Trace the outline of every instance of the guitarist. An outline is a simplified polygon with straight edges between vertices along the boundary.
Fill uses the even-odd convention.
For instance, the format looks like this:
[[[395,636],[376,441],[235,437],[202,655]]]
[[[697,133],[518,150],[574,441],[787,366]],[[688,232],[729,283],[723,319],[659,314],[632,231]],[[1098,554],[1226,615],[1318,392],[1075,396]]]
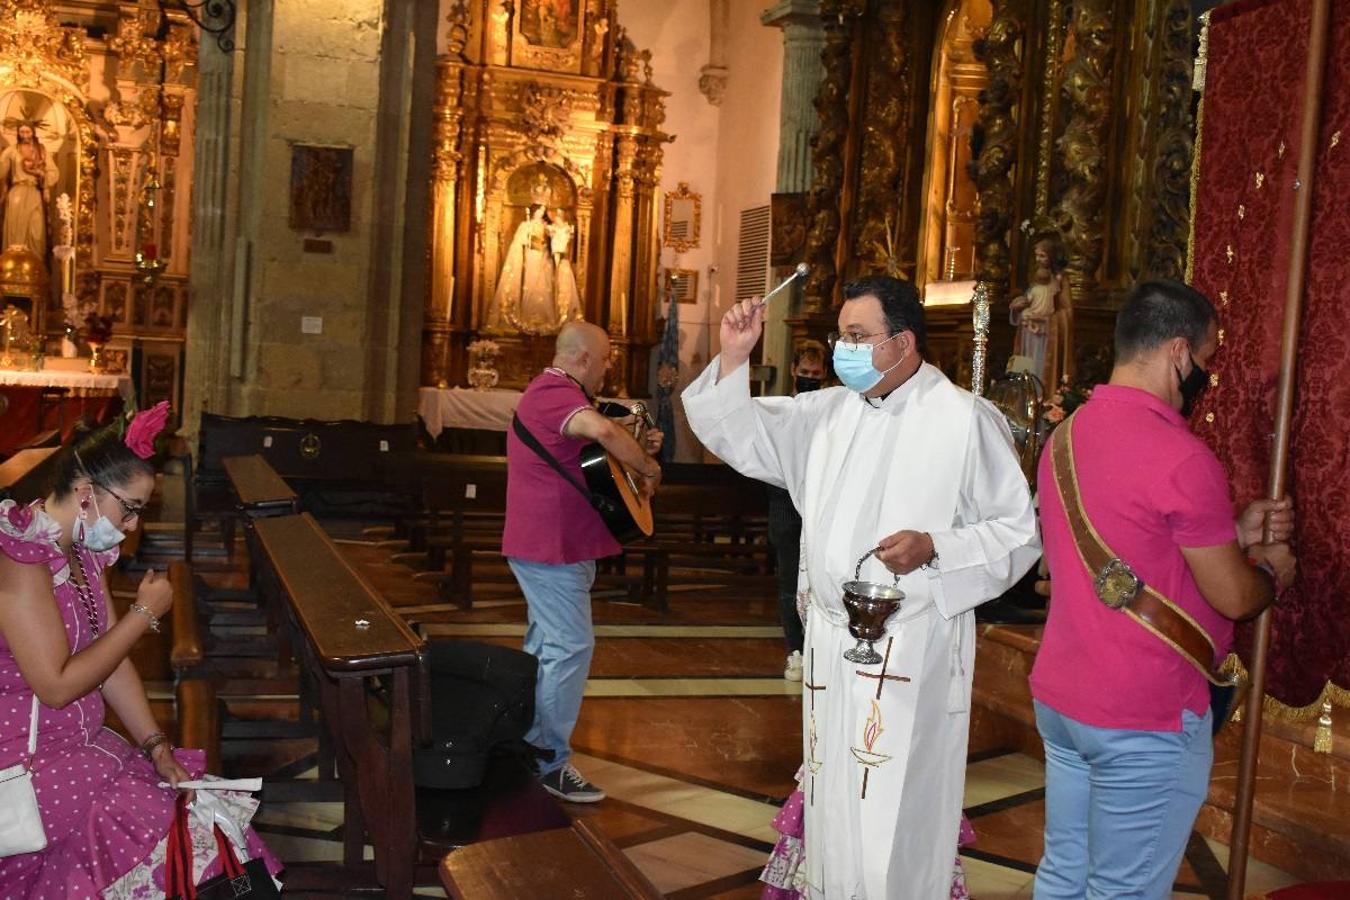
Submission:
[[[535,718],[525,741],[553,754],[543,765],[541,784],[554,796],[575,803],[599,802],[606,795],[570,765],[570,738],[577,720],[594,647],[590,599],[597,559],[618,554],[622,550],[586,497],[510,430],[507,437],[508,481],[503,553],[528,602],[528,625],[523,649],[538,659]],[[652,497],[660,481],[661,469],[654,457],[663,445],[660,430],[648,430],[644,448],[623,426],[593,408],[593,397],[603,384],[610,365],[610,341],[604,330],[590,323],[569,322],[558,333],[553,363],[528,385],[515,411],[520,422],[577,482],[585,484],[579,460],[583,446],[596,441],[635,474],[644,497]]]

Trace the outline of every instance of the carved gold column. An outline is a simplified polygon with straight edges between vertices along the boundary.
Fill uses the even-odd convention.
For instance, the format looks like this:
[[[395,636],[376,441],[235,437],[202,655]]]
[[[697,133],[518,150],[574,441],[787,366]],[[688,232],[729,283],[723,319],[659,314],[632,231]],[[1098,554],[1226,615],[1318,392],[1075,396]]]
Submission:
[[[864,272],[886,271],[894,275],[902,274],[897,267],[900,254],[910,254],[914,242],[899,223],[903,214],[900,184],[901,154],[907,152],[907,141],[902,138],[910,101],[905,4],[880,4],[866,26],[866,104],[860,107],[862,141],[851,245],[840,250],[859,261]]]
[[[460,144],[463,114],[461,108],[463,66],[449,60],[438,62],[438,90],[435,111],[434,157],[430,232],[431,282],[424,318],[422,349],[422,384],[442,387],[450,381],[456,295],[473,297],[472,283],[457,284],[455,260],[456,241],[457,187],[462,159]]]
[[[657,191],[659,186],[661,149],[656,140],[647,136],[639,142],[636,164],[634,212],[635,222],[635,257],[633,282],[636,295],[630,304],[630,329],[632,336],[642,341],[654,341],[655,309],[654,300],[658,299],[657,283],[659,252],[659,236],[657,232]]]
[[[1165,0],[1157,30],[1161,60],[1154,81],[1157,97],[1151,119],[1155,124],[1151,173],[1152,195],[1148,210],[1148,229],[1142,246],[1138,269],[1147,277],[1181,280],[1184,276],[1190,216],[1190,175],[1194,149],[1195,126],[1191,103],[1193,68],[1191,50],[1191,8],[1188,0]]]
[[[632,133],[621,132],[616,137],[615,171],[616,199],[614,209],[613,254],[610,273],[608,330],[611,338],[613,363],[610,380],[619,397],[625,397],[629,371],[629,344],[632,337],[632,282],[634,206],[637,180],[637,160],[638,138]]]
[[[1073,27],[1076,54],[1066,67],[1062,90],[1068,120],[1059,146],[1067,187],[1053,216],[1064,236],[1068,252],[1068,276],[1075,303],[1093,300],[1098,291],[1098,278],[1103,256],[1102,215],[1106,190],[1105,171],[1110,133],[1111,71],[1115,30],[1113,0],[1078,0]]]
[[[1043,64],[1040,121],[1037,139],[1035,204],[1034,211],[1038,219],[1048,219],[1050,208],[1050,190],[1051,172],[1054,156],[1054,142],[1058,103],[1058,90],[1062,60],[1064,35],[1062,24],[1064,14],[1062,0],[1050,0],[1046,14],[1046,24],[1043,51]]]
[[[1010,275],[1009,231],[1012,224],[1014,204],[1013,170],[1017,160],[1017,125],[1013,112],[1020,95],[1023,76],[1022,43],[1025,31],[1025,8],[1022,0],[995,0],[993,16],[985,36],[975,44],[976,55],[988,67],[989,81],[983,93],[978,122],[983,133],[983,143],[978,156],[971,162],[971,173],[979,195],[979,213],[975,222],[976,280],[987,285],[996,297],[1005,294]]]
[[[854,24],[861,11],[861,4],[854,0],[821,0],[821,15],[825,25],[825,44],[822,53],[824,77],[814,103],[821,122],[813,154],[813,176],[808,208],[811,223],[807,234],[805,256],[812,269],[805,287],[804,311],[807,316],[823,314],[832,308],[837,276],[835,257],[841,222],[840,200],[844,179],[844,151],[849,128],[849,89],[852,78]]]

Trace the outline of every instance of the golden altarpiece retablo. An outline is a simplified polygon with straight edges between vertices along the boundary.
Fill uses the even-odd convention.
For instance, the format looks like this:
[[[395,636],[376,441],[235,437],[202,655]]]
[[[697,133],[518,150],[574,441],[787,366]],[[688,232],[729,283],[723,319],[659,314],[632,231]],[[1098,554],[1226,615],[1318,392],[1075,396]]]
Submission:
[[[83,3],[70,8],[47,0],[0,0],[0,153],[17,153],[21,132],[37,141],[43,172],[37,179],[20,174],[33,168],[0,163],[5,199],[2,209],[4,292],[7,301],[24,303],[34,333],[47,349],[55,349],[68,323],[78,331],[90,313],[111,321],[112,337],[104,356],[111,368],[131,370],[134,355],[140,379],[136,387],[141,403],[178,399],[186,318],[193,131],[198,31],[181,12],[165,11],[153,2]]]
[[[553,336],[565,321],[581,318],[605,327],[611,336],[613,363],[608,390],[620,395],[646,393],[649,354],[655,340],[658,259],[657,190],[663,144],[664,92],[652,84],[649,54],[637,50],[620,25],[615,0],[477,0],[453,4],[447,52],[438,62],[430,243],[433,275],[424,320],[422,382],[435,387],[464,384],[470,342],[487,337],[499,346],[500,387],[521,387],[552,358]]]
[[[823,78],[815,102],[819,114],[804,256],[812,267],[800,312],[791,321],[794,341],[816,338],[832,327],[844,282],[859,275],[886,270],[914,280],[928,297],[929,357],[964,384],[972,379],[972,284],[990,300],[979,317],[988,323],[989,371],[1000,372],[1012,346],[1008,299],[1028,284],[1033,244],[1053,234],[1063,246],[1077,348],[1109,350],[1112,322],[1122,293],[1144,276],[1181,277],[1186,243],[1194,114],[1191,86],[1194,16],[1188,0],[821,0]]]

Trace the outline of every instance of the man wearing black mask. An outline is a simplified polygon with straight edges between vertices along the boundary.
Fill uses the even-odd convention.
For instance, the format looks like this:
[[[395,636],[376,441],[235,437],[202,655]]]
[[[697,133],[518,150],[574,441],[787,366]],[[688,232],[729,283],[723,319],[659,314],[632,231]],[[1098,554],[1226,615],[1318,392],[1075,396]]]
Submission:
[[[1219,350],[1218,318],[1209,299],[1183,284],[1159,280],[1138,285],[1127,298],[1115,325],[1115,366],[1108,384],[1097,386],[1088,402],[1057,427],[1041,458],[1038,479],[1044,548],[1054,585],[1047,624],[1029,681],[1046,758],[1045,849],[1034,884],[1036,900],[1075,900],[1087,896],[1168,897],[1208,784],[1212,760],[1210,684],[1233,642],[1233,621],[1252,617],[1294,580],[1296,562],[1289,545],[1294,515],[1290,501],[1257,500],[1234,522],[1230,487],[1220,461],[1189,429],[1186,418],[1210,380],[1204,368]]]
[[[801,526],[802,522],[787,490],[769,485],[769,536],[776,554],[779,609],[788,653],[783,677],[790,681],[801,681],[804,631],[797,607],[797,590]],[[794,354],[791,372],[793,378],[792,395],[819,389],[823,385],[828,374],[826,348],[817,341],[806,341],[799,345]]]

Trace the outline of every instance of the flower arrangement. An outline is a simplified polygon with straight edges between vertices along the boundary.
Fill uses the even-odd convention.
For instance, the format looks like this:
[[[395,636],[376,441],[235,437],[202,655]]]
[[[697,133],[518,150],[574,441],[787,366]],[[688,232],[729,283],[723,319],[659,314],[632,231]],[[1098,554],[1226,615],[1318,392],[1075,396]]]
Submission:
[[[1108,382],[1113,364],[1113,355],[1108,347],[1088,345],[1081,348],[1076,356],[1073,382],[1067,377],[1062,378],[1054,393],[1044,402],[1043,419],[1047,432],[1090,399],[1096,386]]]
[[[1046,401],[1043,417],[1048,430],[1061,422],[1071,413],[1086,402],[1092,395],[1092,387],[1080,384],[1072,384],[1064,375],[1056,392]]]
[[[479,339],[470,343],[467,348],[470,355],[470,366],[467,375],[470,386],[477,390],[487,390],[495,386],[499,380],[499,375],[494,366],[500,352],[500,346],[490,339]]]

